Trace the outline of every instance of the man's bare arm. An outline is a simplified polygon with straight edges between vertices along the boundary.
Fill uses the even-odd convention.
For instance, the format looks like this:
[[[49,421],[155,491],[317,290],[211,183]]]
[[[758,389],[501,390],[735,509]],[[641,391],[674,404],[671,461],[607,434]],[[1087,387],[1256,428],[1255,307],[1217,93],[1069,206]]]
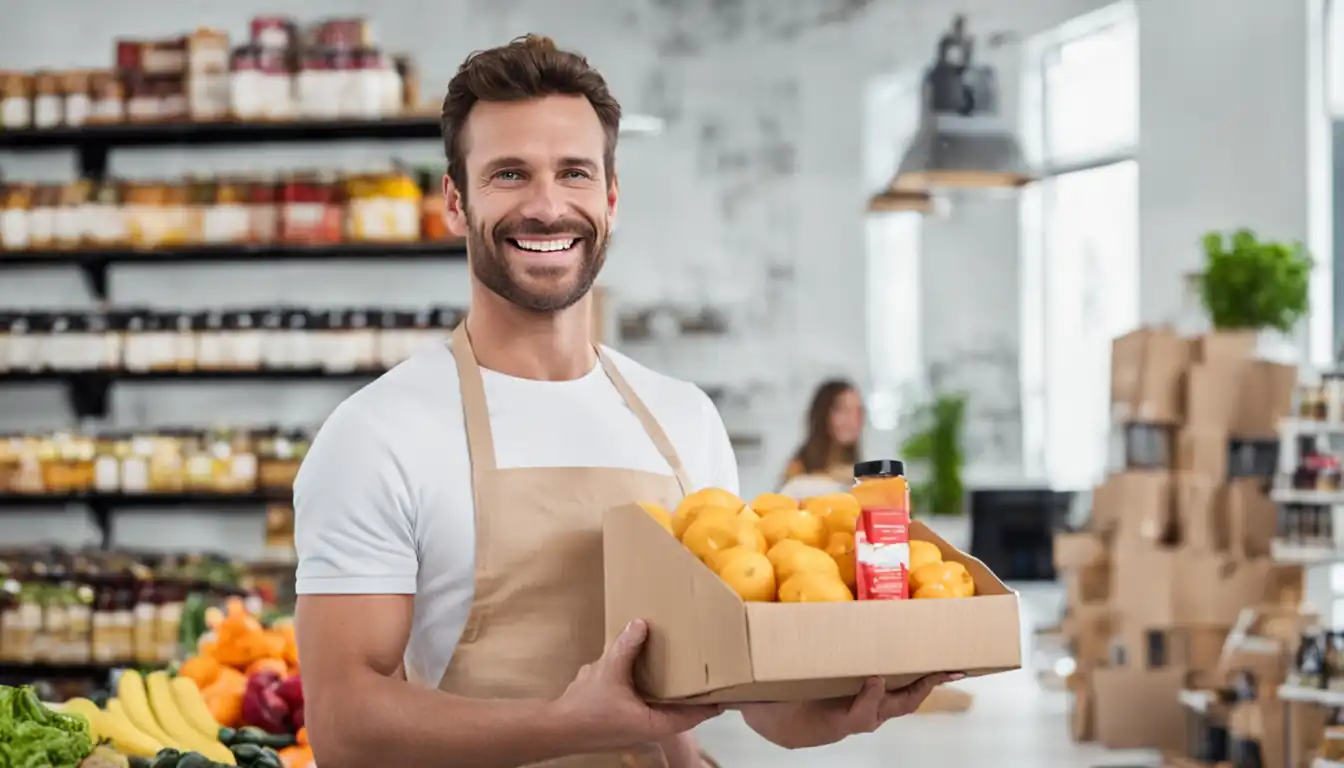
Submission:
[[[598,745],[589,743],[581,723],[568,723],[561,708],[551,701],[472,700],[413,685],[397,677],[411,629],[413,597],[408,595],[303,595],[298,598],[296,620],[306,698],[306,725],[314,751],[323,768],[363,768],[368,765],[423,766],[466,766],[473,768],[516,766],[587,751]]]

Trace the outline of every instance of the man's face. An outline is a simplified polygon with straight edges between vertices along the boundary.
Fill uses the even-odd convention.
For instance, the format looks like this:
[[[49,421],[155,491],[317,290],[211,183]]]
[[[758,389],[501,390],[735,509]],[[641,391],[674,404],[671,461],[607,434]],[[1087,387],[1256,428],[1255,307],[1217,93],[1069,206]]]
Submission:
[[[467,238],[472,270],[482,285],[519,307],[536,312],[555,312],[573,305],[589,291],[604,261],[618,196],[616,181],[608,182],[604,165],[605,133],[594,109],[583,96],[552,96],[523,102],[478,102],[471,110],[462,135],[466,188],[458,191],[447,176],[444,183],[449,229]]]

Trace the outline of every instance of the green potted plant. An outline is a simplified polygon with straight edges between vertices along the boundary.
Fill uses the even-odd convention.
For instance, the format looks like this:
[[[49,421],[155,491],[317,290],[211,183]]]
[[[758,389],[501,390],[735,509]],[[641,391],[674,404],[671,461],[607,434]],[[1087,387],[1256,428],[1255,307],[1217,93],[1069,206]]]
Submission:
[[[1267,329],[1289,334],[1309,310],[1308,292],[1312,261],[1302,244],[1261,240],[1250,229],[1241,229],[1229,235],[1219,232],[1210,232],[1204,236],[1205,266],[1197,281],[1201,303],[1209,316],[1215,332],[1243,334],[1252,337]]]
[[[963,441],[967,404],[967,398],[965,394],[942,392],[915,407],[907,417],[909,428],[901,446],[900,457],[915,470],[911,478],[911,501],[914,513],[919,516],[953,516],[964,514],[965,489],[964,484],[965,451]]]

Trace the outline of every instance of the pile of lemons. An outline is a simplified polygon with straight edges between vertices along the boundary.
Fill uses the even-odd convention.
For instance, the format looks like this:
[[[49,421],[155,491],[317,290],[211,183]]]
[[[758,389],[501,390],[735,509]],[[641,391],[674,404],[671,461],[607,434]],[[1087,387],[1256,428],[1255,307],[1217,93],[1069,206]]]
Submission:
[[[642,502],[641,506],[746,601],[769,602],[841,602],[854,600],[855,574],[854,533],[860,510],[857,500],[847,492],[815,497],[801,503],[790,497],[772,493],[761,494],[748,503],[724,489],[706,488],[686,496],[671,512],[656,504]]]

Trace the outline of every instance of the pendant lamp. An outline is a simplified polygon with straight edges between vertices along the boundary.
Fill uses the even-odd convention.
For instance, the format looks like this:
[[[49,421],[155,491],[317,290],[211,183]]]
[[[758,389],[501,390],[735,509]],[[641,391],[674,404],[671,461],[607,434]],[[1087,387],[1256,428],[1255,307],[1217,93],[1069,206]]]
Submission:
[[[957,15],[951,28],[939,41],[936,61],[925,71],[921,90],[922,108],[920,127],[904,156],[891,186],[891,190],[923,193],[959,189],[1016,188],[1032,180],[1015,132],[999,114],[999,90],[994,68],[973,62],[974,39],[966,32],[965,16]]]

